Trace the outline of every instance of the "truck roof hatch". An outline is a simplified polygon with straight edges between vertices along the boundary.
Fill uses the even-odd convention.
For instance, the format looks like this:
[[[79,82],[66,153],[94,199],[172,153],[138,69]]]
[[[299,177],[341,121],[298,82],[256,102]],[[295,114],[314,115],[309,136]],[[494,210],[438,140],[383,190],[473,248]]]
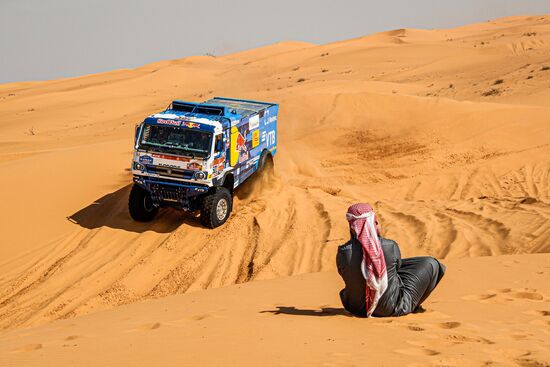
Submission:
[[[204,105],[202,104],[189,102],[179,101],[173,101],[169,109],[170,110],[174,111],[205,115],[214,116],[225,116],[225,107],[221,106]]]
[[[211,99],[204,102],[206,104],[213,105],[224,106],[233,111],[237,114],[246,117],[258,113],[263,110],[275,104],[270,103],[248,100],[235,99],[229,98],[219,97],[215,97]]]

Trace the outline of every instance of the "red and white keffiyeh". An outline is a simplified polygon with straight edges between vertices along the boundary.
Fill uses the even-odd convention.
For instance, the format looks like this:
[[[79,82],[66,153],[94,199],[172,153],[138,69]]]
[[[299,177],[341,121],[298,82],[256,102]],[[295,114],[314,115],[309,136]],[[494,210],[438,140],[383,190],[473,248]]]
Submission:
[[[361,265],[361,271],[366,280],[366,305],[367,317],[370,317],[376,308],[379,300],[384,293],[388,284],[385,258],[381,246],[378,230],[376,224],[376,216],[371,205],[363,203],[358,203],[349,207],[346,216],[350,226],[350,229],[355,237],[361,244],[363,251],[363,259]]]

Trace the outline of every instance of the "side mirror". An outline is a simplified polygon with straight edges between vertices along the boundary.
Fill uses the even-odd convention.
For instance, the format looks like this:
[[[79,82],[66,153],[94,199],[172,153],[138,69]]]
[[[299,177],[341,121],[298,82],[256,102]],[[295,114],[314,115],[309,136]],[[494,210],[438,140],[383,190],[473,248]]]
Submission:
[[[215,153],[220,153],[224,151],[224,143],[223,134],[218,134],[220,135],[216,135],[214,139],[214,149]]]
[[[224,139],[217,139],[216,142],[215,151],[218,152],[222,152],[224,147],[223,140]]]
[[[140,134],[142,126],[142,124],[138,124],[140,125],[136,125],[135,132],[134,144],[137,145],[137,144]]]

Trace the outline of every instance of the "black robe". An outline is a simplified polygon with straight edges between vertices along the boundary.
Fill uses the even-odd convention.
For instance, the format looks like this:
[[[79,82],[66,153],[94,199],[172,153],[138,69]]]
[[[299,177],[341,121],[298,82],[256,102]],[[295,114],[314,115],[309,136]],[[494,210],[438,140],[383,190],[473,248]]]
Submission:
[[[380,299],[373,315],[379,317],[405,315],[414,311],[430,294],[444,275],[445,267],[439,261],[432,257],[417,257],[402,259],[398,244],[390,239],[380,238],[386,263],[388,283],[388,287]],[[345,288],[341,290],[340,297],[344,308],[356,316],[366,317],[366,281],[361,271],[361,263],[363,256],[363,251],[360,243],[353,239],[343,245],[339,246],[336,260],[338,271],[345,283]]]

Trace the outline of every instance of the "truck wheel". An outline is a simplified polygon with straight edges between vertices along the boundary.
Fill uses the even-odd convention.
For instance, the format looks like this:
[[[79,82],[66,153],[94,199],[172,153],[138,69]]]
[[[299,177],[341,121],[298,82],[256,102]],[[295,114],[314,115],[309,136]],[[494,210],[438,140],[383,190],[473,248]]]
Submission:
[[[274,164],[272,155],[265,150],[261,154],[259,162],[259,172],[263,174],[264,173],[271,173],[273,172]]]
[[[129,197],[129,211],[132,218],[137,221],[142,222],[146,222],[150,221],[155,217],[157,213],[159,208],[155,206],[152,199],[150,195],[146,190],[141,187],[137,185],[133,185]]]
[[[215,192],[204,197],[201,210],[201,221],[206,227],[215,228],[225,223],[230,215],[232,208],[232,197],[229,191],[224,187],[218,187]]]

